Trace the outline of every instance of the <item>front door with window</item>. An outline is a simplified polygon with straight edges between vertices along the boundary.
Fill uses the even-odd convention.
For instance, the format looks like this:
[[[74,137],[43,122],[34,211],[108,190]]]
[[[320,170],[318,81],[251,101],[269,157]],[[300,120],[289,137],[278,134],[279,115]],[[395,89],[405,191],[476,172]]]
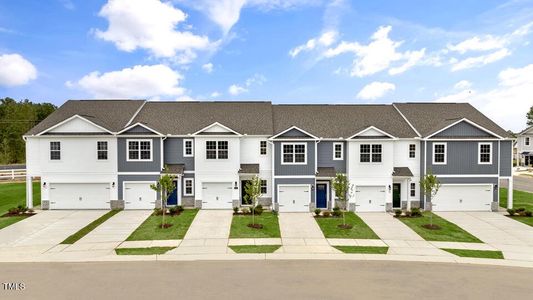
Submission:
[[[397,183],[393,184],[393,208],[401,208],[401,184]]]
[[[319,208],[327,208],[327,184],[319,183],[317,183],[316,188],[316,207]]]
[[[245,199],[246,192],[245,188],[247,183],[251,181],[249,180],[242,180],[241,183],[241,204],[244,205],[251,205],[251,202],[247,202]]]

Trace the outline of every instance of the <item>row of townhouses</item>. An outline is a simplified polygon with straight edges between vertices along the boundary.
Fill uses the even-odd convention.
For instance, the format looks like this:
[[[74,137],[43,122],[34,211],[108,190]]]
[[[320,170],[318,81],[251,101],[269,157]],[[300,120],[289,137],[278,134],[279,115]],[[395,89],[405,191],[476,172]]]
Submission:
[[[529,166],[533,166],[533,125],[524,130],[518,134],[515,143],[516,157],[515,157],[517,165],[522,167]]]
[[[152,209],[160,204],[160,196],[149,187],[165,172],[175,175],[177,188],[168,200],[168,204],[207,209],[229,209],[243,204],[244,186],[255,175],[262,179],[262,204],[283,212],[303,212],[318,208],[331,208],[336,205],[332,181],[337,172],[346,174],[353,186],[348,205],[349,210],[367,212],[416,207],[441,211],[489,211],[497,209],[499,200],[498,186],[501,180],[506,180],[512,189],[512,141],[507,132],[470,105],[463,103],[397,103],[386,105],[276,105],[269,102],[169,102],[133,100],[83,100],[67,102],[24,136],[26,142],[28,206],[32,204],[31,181],[40,177],[42,209]],[[419,179],[430,172],[438,176],[442,186],[433,200],[421,192]]]

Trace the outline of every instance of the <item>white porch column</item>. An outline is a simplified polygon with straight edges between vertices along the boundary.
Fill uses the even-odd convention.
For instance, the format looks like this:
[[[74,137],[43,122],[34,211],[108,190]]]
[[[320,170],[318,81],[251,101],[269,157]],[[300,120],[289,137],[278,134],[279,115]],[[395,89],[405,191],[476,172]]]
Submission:
[[[33,190],[32,181],[32,177],[27,175],[26,178],[26,206],[29,208],[33,208]]]
[[[510,177],[508,180],[508,189],[507,208],[511,209],[512,207],[513,209],[513,177]]]
[[[406,188],[407,204],[407,211],[410,211],[411,209],[410,192],[410,179],[407,179],[406,182]]]

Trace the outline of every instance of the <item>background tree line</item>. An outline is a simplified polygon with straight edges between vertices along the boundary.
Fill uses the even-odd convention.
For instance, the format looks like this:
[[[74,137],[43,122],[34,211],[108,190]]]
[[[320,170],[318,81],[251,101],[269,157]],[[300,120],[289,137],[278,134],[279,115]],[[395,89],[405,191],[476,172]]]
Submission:
[[[25,162],[25,144],[22,137],[27,131],[51,114],[57,107],[50,103],[34,103],[26,99],[19,101],[7,97],[0,100],[0,164],[12,164]]]

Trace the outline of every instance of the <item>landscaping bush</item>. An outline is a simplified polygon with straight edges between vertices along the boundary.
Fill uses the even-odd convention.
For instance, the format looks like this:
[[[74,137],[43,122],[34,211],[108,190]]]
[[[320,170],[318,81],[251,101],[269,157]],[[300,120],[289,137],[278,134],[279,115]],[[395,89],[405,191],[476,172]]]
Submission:
[[[532,217],[533,214],[532,211],[526,210],[524,213],[525,216],[528,217]]]
[[[412,208],[411,211],[411,217],[421,217],[422,215],[420,209],[415,207],[416,208]]]
[[[178,205],[177,207],[176,205],[177,212],[180,213],[184,211],[185,210],[183,206],[182,205]]]
[[[241,209],[242,214],[246,215],[249,214],[250,214],[250,209],[245,207]]]
[[[331,216],[331,212],[329,211],[323,211],[322,214],[323,217],[330,217]]]
[[[237,206],[233,208],[234,214],[238,214],[239,210],[239,206],[238,208]]]
[[[16,208],[18,208],[19,213],[24,213],[29,209],[24,205],[20,205]]]
[[[522,208],[517,208],[516,211],[518,214],[522,214],[525,210],[525,208],[521,207]]]
[[[262,204],[261,206],[260,204],[256,206],[254,210],[254,212],[256,215],[260,215],[262,214],[264,209],[263,210]]]
[[[271,213],[276,216],[278,215],[278,211],[274,210],[273,209]]]
[[[315,208],[314,212],[316,217],[320,216],[321,210],[322,209],[316,208]]]
[[[19,214],[19,209],[15,207],[16,208],[10,208],[8,211],[8,213],[14,215]]]
[[[178,214],[178,210],[177,207],[170,207],[169,210],[169,214],[172,216],[174,216]]]
[[[513,209],[507,209],[507,211],[510,216],[514,216],[516,213],[517,212]]]
[[[405,217],[411,217],[411,211],[405,211]]]
[[[395,217],[399,218],[399,216],[400,218],[402,214],[402,210],[400,209],[395,209],[394,212]]]
[[[159,216],[163,215],[163,213],[162,209],[158,208],[157,208],[153,210],[155,211],[154,212],[153,214],[157,216]]]
[[[339,207],[337,206],[333,208],[333,210],[332,214],[334,217],[338,217],[342,216],[342,213]]]

